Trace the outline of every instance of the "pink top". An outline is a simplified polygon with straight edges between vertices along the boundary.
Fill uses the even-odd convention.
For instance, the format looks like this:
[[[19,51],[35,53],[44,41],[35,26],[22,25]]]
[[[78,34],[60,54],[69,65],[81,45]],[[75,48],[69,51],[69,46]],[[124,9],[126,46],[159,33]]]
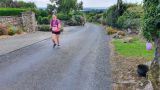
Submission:
[[[50,23],[51,23],[52,30],[57,32],[60,31],[60,26],[59,28],[60,22],[61,21],[57,19],[55,20],[52,19]],[[53,30],[53,28],[54,28],[57,27],[56,30]]]

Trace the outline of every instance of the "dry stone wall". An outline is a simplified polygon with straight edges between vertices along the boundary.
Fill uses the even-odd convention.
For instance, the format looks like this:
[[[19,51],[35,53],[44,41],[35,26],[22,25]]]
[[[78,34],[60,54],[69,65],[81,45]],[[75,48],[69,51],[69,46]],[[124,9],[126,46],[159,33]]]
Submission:
[[[21,27],[27,32],[33,32],[37,30],[36,27],[37,29],[37,23],[35,17],[35,13],[31,12],[24,12],[20,15],[22,16],[0,16],[0,23],[7,25],[12,25],[16,27]]]

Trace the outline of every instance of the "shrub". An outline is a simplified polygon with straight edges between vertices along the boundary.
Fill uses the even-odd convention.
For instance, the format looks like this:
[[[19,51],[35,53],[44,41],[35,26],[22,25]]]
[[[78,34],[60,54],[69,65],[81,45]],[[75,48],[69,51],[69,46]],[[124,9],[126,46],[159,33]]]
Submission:
[[[50,21],[48,17],[43,17],[42,20],[42,24],[49,24],[50,22]]]
[[[116,15],[116,11],[115,13],[117,5],[114,5],[110,7],[107,11],[106,16],[107,14],[106,18],[107,24],[111,26],[116,26],[116,23],[117,19],[115,15]]]
[[[8,26],[8,35],[12,35],[16,34],[17,30],[17,27],[9,25]]]
[[[27,9],[13,8],[0,8],[0,16],[10,16],[19,15],[23,12],[27,11]]]
[[[107,30],[107,34],[110,35],[117,33],[119,31],[116,29],[111,27],[107,27],[106,30]]]
[[[49,17],[43,17],[39,16],[38,19],[38,24],[49,24],[50,22],[50,21]]]
[[[39,16],[38,19],[38,24],[42,24],[42,16]]]
[[[0,35],[8,35],[8,33],[7,26],[3,24],[0,23]]]
[[[50,25],[39,25],[38,28],[39,31],[49,31],[50,29]]]
[[[142,6],[138,5],[134,5],[136,6],[132,6],[128,8],[127,9],[123,14],[123,15],[119,17],[117,23],[120,28],[127,28],[136,29],[140,28],[140,18],[142,17],[143,13],[143,11]]]
[[[13,29],[9,29],[8,31],[8,35],[12,35],[11,36],[15,34],[16,33]]]
[[[58,13],[56,14],[58,19],[63,20],[68,20],[73,16],[71,14],[67,14],[69,15],[62,13]]]
[[[68,22],[67,24],[72,26],[79,25],[84,25],[85,23],[85,18],[83,16],[79,15],[76,15],[72,16],[72,17]]]

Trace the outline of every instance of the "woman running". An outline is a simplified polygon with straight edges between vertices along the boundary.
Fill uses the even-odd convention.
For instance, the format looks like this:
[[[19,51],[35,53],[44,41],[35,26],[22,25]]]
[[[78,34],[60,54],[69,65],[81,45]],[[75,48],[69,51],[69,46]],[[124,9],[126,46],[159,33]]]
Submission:
[[[60,19],[59,21],[55,15],[53,15],[51,20],[50,23],[50,28],[52,31],[52,36],[53,48],[56,48],[54,47],[58,44],[59,47],[60,45],[60,32],[61,34],[60,29],[61,28]],[[57,43],[56,42],[57,40]]]

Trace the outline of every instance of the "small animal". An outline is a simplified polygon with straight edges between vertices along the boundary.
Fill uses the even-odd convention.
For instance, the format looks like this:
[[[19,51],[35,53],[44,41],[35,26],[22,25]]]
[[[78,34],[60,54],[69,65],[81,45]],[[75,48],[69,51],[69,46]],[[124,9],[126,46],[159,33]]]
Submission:
[[[137,66],[137,72],[140,78],[141,77],[146,77],[147,75],[147,73],[149,70],[148,66],[143,64],[141,64]]]

